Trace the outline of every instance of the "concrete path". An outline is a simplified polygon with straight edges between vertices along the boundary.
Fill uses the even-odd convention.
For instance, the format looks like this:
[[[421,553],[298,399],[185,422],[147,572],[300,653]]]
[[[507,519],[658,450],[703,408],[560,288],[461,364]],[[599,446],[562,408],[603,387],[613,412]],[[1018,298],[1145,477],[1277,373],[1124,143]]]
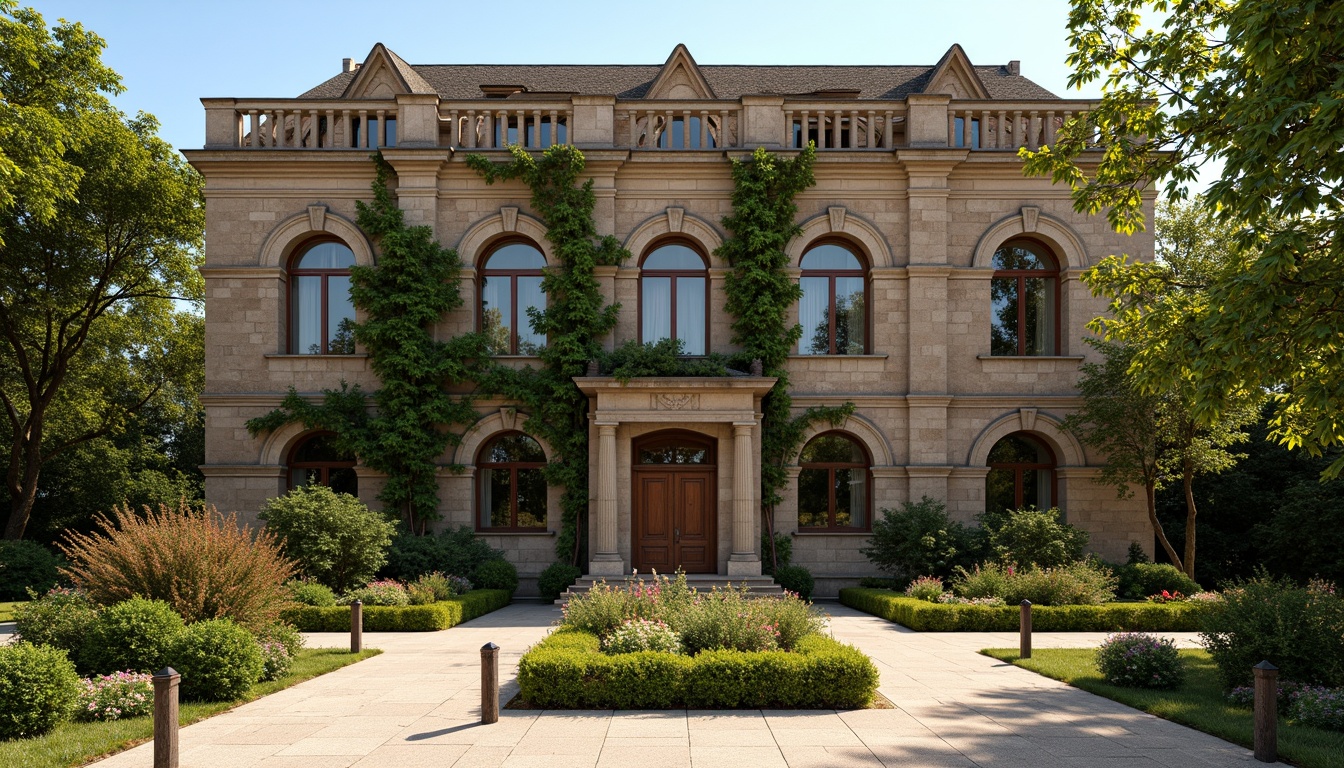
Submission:
[[[365,643],[385,650],[383,654],[183,729],[181,736],[181,768],[417,768],[617,766],[750,768],[756,766],[1022,768],[1187,768],[1255,764],[1250,751],[977,654],[979,648],[1016,646],[1014,633],[916,633],[833,603],[826,606],[834,635],[865,650],[881,668],[881,690],[898,708],[855,711],[503,711],[499,724],[479,726],[479,648],[488,641],[500,644],[505,701],[517,691],[514,669],[523,649],[542,638],[559,613],[552,606],[515,605],[445,632],[369,634]],[[1101,642],[1102,633],[1037,633],[1035,647],[1077,647]],[[148,744],[96,763],[101,768],[148,768],[153,762]],[[346,635],[313,635],[310,645],[348,644]],[[1184,646],[1193,644],[1193,635],[1178,635]]]

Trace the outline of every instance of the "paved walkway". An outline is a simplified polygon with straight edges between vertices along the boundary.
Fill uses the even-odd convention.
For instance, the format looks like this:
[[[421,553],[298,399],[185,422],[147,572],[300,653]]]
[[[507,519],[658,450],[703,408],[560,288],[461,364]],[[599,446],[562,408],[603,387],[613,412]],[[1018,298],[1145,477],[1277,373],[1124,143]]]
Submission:
[[[523,649],[542,638],[559,613],[551,606],[514,605],[445,632],[369,634],[365,643],[385,650],[384,654],[299,685],[182,730],[181,768],[435,768],[613,766],[749,768],[755,766],[1014,768],[1194,768],[1256,764],[1248,750],[977,654],[979,648],[1016,646],[1014,633],[915,633],[842,606],[826,605],[835,637],[858,645],[876,661],[882,673],[880,690],[898,708],[854,711],[503,711],[499,724],[479,726],[479,648],[491,640],[500,646],[505,701],[517,691],[513,670]],[[1095,646],[1105,635],[1093,633],[1037,633],[1035,647]],[[149,744],[98,762],[99,768],[147,768],[152,762]],[[311,645],[345,645],[346,635],[315,635]],[[1193,635],[1178,635],[1184,645],[1193,645]]]

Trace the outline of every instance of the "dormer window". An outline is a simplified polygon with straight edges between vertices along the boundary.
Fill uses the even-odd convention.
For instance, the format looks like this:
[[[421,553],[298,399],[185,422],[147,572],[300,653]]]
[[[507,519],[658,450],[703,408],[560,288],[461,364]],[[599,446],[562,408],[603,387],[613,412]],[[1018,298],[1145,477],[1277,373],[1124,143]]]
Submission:
[[[498,99],[507,98],[515,94],[526,92],[527,88],[522,85],[488,85],[482,84],[480,88],[485,98]]]

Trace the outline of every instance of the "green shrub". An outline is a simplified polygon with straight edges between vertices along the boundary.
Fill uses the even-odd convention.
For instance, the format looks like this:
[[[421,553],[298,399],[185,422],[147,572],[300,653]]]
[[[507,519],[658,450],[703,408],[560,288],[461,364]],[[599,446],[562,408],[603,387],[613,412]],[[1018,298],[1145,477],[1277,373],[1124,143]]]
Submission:
[[[129,671],[154,673],[166,666],[168,651],[184,627],[184,620],[164,601],[133,598],[105,608],[89,628],[78,657],[78,665],[87,672],[103,674],[120,671]]]
[[[895,590],[905,588],[895,579],[880,577],[864,577],[859,579],[859,587],[869,589],[886,589]]]
[[[1088,534],[1064,521],[1063,514],[1058,509],[1040,510],[1029,507],[1024,509],[986,512],[978,517],[990,554],[1004,564],[1014,564],[1023,567],[1057,568],[1080,560],[1088,540]]]
[[[364,606],[404,606],[410,604],[409,595],[405,586],[396,580],[387,579],[371,582],[363,587],[351,590],[341,597],[337,602],[341,605],[349,605],[358,599]]]
[[[367,606],[363,608],[363,625],[366,632],[395,631],[432,631],[443,630],[486,614],[509,604],[511,597],[509,592],[501,590],[475,590],[469,593],[426,605],[390,606]],[[304,632],[348,632],[350,628],[350,610],[348,606],[326,607],[299,606],[287,609],[283,614],[284,620]]]
[[[335,492],[319,483],[292,489],[287,495],[266,501],[259,515],[267,529],[279,538],[284,554],[298,562],[301,572],[340,593],[370,581],[387,560],[387,554],[396,526],[386,515],[371,510],[354,496]]]
[[[91,626],[98,619],[98,609],[83,591],[57,587],[45,594],[17,607],[15,611],[16,633],[20,640],[37,645],[47,645],[67,651],[74,662]]]
[[[1173,593],[1178,592],[1187,596],[1201,591],[1200,585],[1173,565],[1150,563],[1134,563],[1116,567],[1116,574],[1119,580],[1118,593],[1125,598],[1141,599],[1167,591]]]
[[[512,593],[518,588],[518,575],[516,567],[506,560],[488,560],[481,564],[471,576],[472,583],[479,589],[496,589],[505,590]]]
[[[775,579],[784,589],[799,595],[805,600],[810,598],[815,586],[815,581],[810,571],[803,566],[793,565],[786,565],[780,567]]]
[[[276,643],[282,646],[286,654],[291,658],[297,655],[305,646],[305,640],[299,630],[292,624],[280,621],[252,631],[259,643]]]
[[[959,597],[972,599],[998,597],[1006,603],[1015,605],[1029,599],[1035,606],[1086,605],[1103,603],[1113,599],[1115,591],[1115,578],[1109,568],[1097,562],[1080,561],[1060,567],[1044,568],[1006,566],[991,562],[977,566],[970,571],[960,567],[953,579],[953,590]]]
[[[58,569],[62,563],[58,556],[36,542],[22,540],[18,541],[0,540],[0,601],[18,601],[27,599],[28,592],[45,593],[55,586],[60,580]]]
[[[556,562],[547,567],[538,577],[538,589],[543,600],[554,601],[581,577],[583,571],[578,567],[564,562]]]
[[[969,599],[996,597],[1002,599],[1009,591],[1009,569],[992,562],[976,565],[969,570],[959,566],[952,579],[952,588],[956,595]]]
[[[1263,571],[1254,578],[1235,582],[1224,589],[1221,601],[1212,602],[1203,627],[1203,642],[1228,688],[1249,684],[1252,679],[1252,666],[1265,659],[1278,667],[1281,679],[1330,687],[1344,687],[1344,602],[1331,585],[1316,581],[1303,588],[1286,578],[1274,578]]]
[[[895,579],[902,587],[920,574],[949,578],[957,566],[970,564],[975,557],[977,546],[975,533],[964,525],[948,517],[944,503],[925,496],[917,503],[903,502],[899,510],[883,509],[880,519],[874,521],[872,535],[860,551],[881,570]]]
[[[1123,633],[1109,636],[1097,650],[1097,667],[1107,681],[1114,685],[1125,687],[1167,689],[1178,688],[1185,678],[1181,659],[1171,638],[1158,638],[1144,633]]]
[[[1015,631],[1019,628],[1020,610],[1015,604],[1001,607],[978,605],[932,603],[907,597],[889,590],[848,588],[840,590],[840,603],[918,631]],[[1099,605],[1033,606],[1033,628],[1037,631],[1194,631],[1200,627],[1201,618],[1209,603],[1181,602],[1164,604],[1148,603],[1112,603]]]
[[[503,558],[503,553],[492,548],[469,527],[463,526],[455,530],[424,536],[402,533],[396,536],[388,553],[387,563],[379,573],[380,576],[407,581],[412,581],[427,573],[438,571],[446,574],[469,575],[475,572],[483,562]]]
[[[913,598],[930,602],[935,602],[941,597],[945,590],[943,581],[937,577],[925,576],[914,580],[905,590],[905,595]]]
[[[179,634],[168,653],[169,663],[181,676],[181,694],[184,699],[203,701],[227,701],[239,698],[262,677],[264,669],[264,661],[261,649],[253,635],[244,628],[226,619],[218,619],[192,624]]]
[[[314,606],[334,606],[337,602],[337,597],[333,590],[325,585],[311,580],[295,580],[288,583],[291,601],[299,604]]]
[[[768,531],[762,529],[761,536],[762,570],[764,575],[774,576],[776,565],[783,567],[791,564],[793,540],[791,536],[783,533],[775,533],[774,538],[774,545],[775,549],[774,560],[771,556],[771,539]]]
[[[0,645],[0,739],[28,738],[46,733],[70,716],[81,689],[80,679],[66,653],[60,649],[22,642],[10,645]]]
[[[602,641],[602,649],[609,654],[622,654],[649,651],[678,654],[682,652],[682,645],[679,635],[664,623],[656,620],[633,619],[625,622]]]

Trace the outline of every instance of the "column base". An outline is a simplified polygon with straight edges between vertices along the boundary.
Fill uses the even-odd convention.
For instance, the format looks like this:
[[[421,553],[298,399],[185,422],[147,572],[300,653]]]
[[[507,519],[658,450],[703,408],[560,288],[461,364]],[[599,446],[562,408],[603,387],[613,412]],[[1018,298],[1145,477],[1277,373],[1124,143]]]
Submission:
[[[626,572],[625,564],[619,555],[597,555],[589,562],[588,575],[593,576],[624,576]]]
[[[727,576],[733,577],[762,576],[762,563],[759,557],[753,554],[731,554],[727,563]]]

